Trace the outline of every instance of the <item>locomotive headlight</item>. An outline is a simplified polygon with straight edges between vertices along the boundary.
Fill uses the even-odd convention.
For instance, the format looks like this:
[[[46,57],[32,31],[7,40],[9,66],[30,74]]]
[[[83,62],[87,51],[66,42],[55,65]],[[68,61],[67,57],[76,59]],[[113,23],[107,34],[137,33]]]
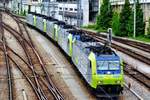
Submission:
[[[98,84],[102,84],[104,82],[102,81],[98,81]]]
[[[118,84],[120,84],[122,82],[119,80],[115,82]]]

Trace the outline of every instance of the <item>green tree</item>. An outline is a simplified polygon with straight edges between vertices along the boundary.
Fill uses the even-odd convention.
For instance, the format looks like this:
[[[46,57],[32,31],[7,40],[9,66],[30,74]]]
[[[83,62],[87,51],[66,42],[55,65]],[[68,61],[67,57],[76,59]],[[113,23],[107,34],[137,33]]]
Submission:
[[[117,36],[119,36],[120,33],[119,28],[120,24],[119,20],[120,16],[119,18],[119,13],[118,12],[114,12],[112,20],[112,27],[113,33]]]
[[[143,17],[143,12],[140,5],[139,0],[137,0],[136,7],[136,34],[137,36],[144,35],[145,31],[145,25]]]
[[[132,12],[131,15],[129,18],[129,20],[127,24],[127,27],[126,27],[128,31],[126,36],[132,37],[133,36],[134,28],[134,14]]]
[[[100,15],[97,16],[97,24],[96,22],[97,26],[98,30],[99,28],[106,29],[110,27],[111,27],[112,15],[112,7],[109,1],[110,0],[103,0],[103,3],[100,8]]]
[[[149,35],[150,38],[150,17],[149,20],[149,25],[147,30],[147,34]]]
[[[120,14],[120,29],[119,27],[120,34],[118,35],[123,36],[130,36],[128,35],[133,34],[133,22],[132,9],[131,10],[129,0],[125,0],[125,3]]]
[[[100,15],[97,15],[96,20],[96,29],[99,29],[100,27]]]
[[[24,9],[23,15],[26,16],[26,10]]]

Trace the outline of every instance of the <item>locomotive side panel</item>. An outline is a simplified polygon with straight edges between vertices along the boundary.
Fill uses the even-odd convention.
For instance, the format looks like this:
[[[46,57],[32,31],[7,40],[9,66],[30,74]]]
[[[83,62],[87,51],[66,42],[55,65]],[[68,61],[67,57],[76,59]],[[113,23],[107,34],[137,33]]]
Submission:
[[[58,31],[58,43],[61,48],[63,46],[64,38],[65,30],[63,28],[59,28],[61,29]]]
[[[81,47],[77,45],[77,41],[76,43],[73,43],[72,56],[72,60],[74,64],[75,64],[77,68],[83,76],[88,83],[89,85],[91,81],[91,75],[90,60],[88,59],[88,55],[82,50],[85,48],[81,48]]]
[[[47,29],[46,27],[47,35],[52,38],[53,38],[54,29],[54,25],[52,24],[55,22],[47,21],[47,26],[46,24]]]
[[[28,14],[26,18],[28,23],[28,24],[33,25],[34,19],[33,20],[33,15],[32,14]]]
[[[43,18],[38,16],[37,15],[37,19],[36,24],[37,22],[36,27],[42,31],[43,31],[43,25],[44,27]]]

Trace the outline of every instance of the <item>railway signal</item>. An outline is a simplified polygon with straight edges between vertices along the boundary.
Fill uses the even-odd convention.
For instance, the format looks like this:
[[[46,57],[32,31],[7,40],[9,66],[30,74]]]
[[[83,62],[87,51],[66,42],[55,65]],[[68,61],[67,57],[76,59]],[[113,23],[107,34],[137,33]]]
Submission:
[[[109,46],[111,46],[112,36],[112,28],[108,28],[107,41]]]

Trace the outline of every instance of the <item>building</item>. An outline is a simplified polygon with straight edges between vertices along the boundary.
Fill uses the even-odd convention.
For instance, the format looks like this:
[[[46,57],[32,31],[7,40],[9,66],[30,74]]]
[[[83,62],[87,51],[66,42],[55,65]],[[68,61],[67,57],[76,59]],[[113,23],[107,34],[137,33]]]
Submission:
[[[50,9],[55,9],[55,11],[53,11],[54,12],[55,12],[54,16],[55,15],[57,19],[62,20],[68,23],[68,24],[81,26],[84,25],[88,25],[90,21],[95,21],[95,18],[94,18],[98,12],[99,6],[98,8],[99,4],[98,6],[99,2],[99,0],[54,0],[56,1],[51,1],[50,4],[55,2],[55,3],[57,7],[53,8],[52,7],[51,5]],[[50,15],[53,14],[52,12],[51,10],[50,12]]]
[[[84,25],[88,25],[90,22],[94,22],[96,18],[96,16],[99,10],[99,4],[100,0],[12,0],[9,4],[9,8],[14,11],[16,12],[20,12],[21,8],[24,12],[24,10],[28,11],[30,5],[30,10],[33,12],[35,12],[43,14],[50,16],[54,16],[53,17],[63,21],[66,21],[68,24],[80,26]]]

